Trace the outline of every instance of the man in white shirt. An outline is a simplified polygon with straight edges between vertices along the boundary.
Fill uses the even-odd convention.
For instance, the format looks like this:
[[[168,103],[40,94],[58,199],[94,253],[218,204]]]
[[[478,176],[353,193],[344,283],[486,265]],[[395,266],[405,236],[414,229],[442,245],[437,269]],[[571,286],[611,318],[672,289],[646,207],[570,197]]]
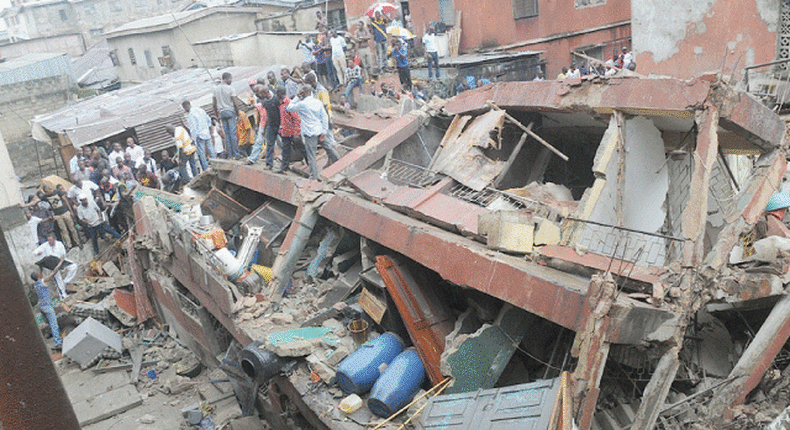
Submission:
[[[132,160],[135,164],[142,160],[144,156],[144,148],[141,146],[136,144],[134,138],[130,137],[126,140],[127,146],[125,152],[130,155]]]
[[[187,120],[190,135],[196,144],[198,157],[202,170],[208,170],[208,158],[216,158],[211,140],[210,125],[211,127],[211,120],[207,113],[201,107],[197,106],[192,107],[190,102],[186,100],[182,102],[182,108],[188,113]]]
[[[330,33],[331,37],[329,41],[332,49],[332,63],[335,67],[340,85],[345,85],[348,79],[347,77],[346,58],[344,49],[346,45],[346,42],[344,37],[337,34],[337,32],[333,29]]]
[[[125,153],[122,148],[121,144],[118,142],[112,144],[113,149],[109,155],[109,162],[110,166],[115,166],[118,158],[120,158],[123,162]]]
[[[326,148],[326,135],[328,131],[328,117],[325,109],[323,103],[312,95],[313,87],[309,85],[305,85],[300,88],[296,98],[291,101],[287,107],[287,111],[299,113],[301,124],[301,130],[306,151],[308,165],[310,169],[310,179],[319,180],[316,158],[317,145],[320,143]]]
[[[68,296],[65,287],[66,284],[72,282],[76,276],[78,269],[78,265],[69,261],[65,260],[66,252],[65,248],[62,242],[56,240],[55,236],[50,234],[45,242],[35,249],[33,253],[37,260],[36,264],[57,272],[54,277],[60,298],[62,299]],[[61,271],[65,273],[65,276],[61,275]]]
[[[622,47],[623,57],[623,64],[622,68],[625,69],[630,69],[630,65],[634,62],[634,57],[632,53],[633,52],[628,51],[626,46]]]
[[[80,195],[85,194],[93,196],[95,191],[99,189],[98,185],[89,180],[83,180],[78,177],[73,177],[73,184],[70,188],[66,196],[73,201],[76,202]]]
[[[83,225],[90,239],[91,239],[95,254],[99,253],[98,244],[98,236],[107,233],[117,240],[121,236],[103,219],[99,208],[90,196],[84,194],[79,197],[80,204],[77,208],[77,214],[78,218]]]
[[[422,40],[425,50],[428,67],[429,79],[432,79],[432,69],[436,70],[436,80],[440,79],[440,75],[438,63],[438,46],[436,41],[436,37],[433,25],[429,25],[427,31]]]

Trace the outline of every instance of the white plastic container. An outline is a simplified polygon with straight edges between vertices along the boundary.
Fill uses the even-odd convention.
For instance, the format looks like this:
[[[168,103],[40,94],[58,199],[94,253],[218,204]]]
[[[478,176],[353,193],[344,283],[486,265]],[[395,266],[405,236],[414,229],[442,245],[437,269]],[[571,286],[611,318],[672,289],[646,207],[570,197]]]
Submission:
[[[342,400],[338,406],[340,410],[347,414],[351,414],[357,410],[362,406],[363,402],[361,398],[356,394],[351,394]]]
[[[230,251],[226,248],[218,249],[214,254],[217,258],[222,268],[224,273],[228,276],[236,274],[242,267],[242,263],[232,255]]]

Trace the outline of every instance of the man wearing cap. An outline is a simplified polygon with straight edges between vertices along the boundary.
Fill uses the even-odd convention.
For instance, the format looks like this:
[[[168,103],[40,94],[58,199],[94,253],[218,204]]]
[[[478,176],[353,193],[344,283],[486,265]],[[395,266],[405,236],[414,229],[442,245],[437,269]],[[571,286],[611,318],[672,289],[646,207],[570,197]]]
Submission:
[[[783,222],[784,217],[790,204],[790,194],[781,192],[772,195],[764,211],[763,215],[756,225],[757,233],[759,238],[775,236],[790,238],[790,230]]]
[[[98,254],[98,236],[105,233],[111,235],[115,240],[121,237],[102,217],[100,209],[88,195],[83,194],[79,198],[80,205],[77,208],[77,217],[84,226],[88,236],[91,240],[95,253]]]

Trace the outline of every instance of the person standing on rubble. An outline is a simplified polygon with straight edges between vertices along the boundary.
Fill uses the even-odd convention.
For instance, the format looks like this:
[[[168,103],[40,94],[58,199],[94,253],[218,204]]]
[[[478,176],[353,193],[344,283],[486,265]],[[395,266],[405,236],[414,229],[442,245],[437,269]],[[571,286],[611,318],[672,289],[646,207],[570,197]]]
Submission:
[[[438,46],[435,33],[434,25],[429,25],[427,29],[427,33],[423,36],[422,40],[425,50],[428,69],[428,79],[431,80],[433,76],[432,69],[435,70],[436,79],[439,80],[440,76],[438,58]]]
[[[102,218],[100,208],[86,195],[84,194],[79,197],[80,204],[77,209],[78,218],[85,228],[88,235],[92,243],[95,255],[99,253],[98,244],[98,237],[104,234],[108,234],[115,239],[119,239],[120,235]]]
[[[168,133],[174,137],[177,154],[175,158],[179,160],[181,177],[188,178],[187,163],[189,164],[193,178],[198,175],[198,171],[195,156],[196,148],[186,129],[180,126],[174,127],[168,124],[165,128]]]
[[[62,348],[62,341],[57,320],[52,301],[49,289],[46,284],[50,282],[55,275],[60,272],[53,272],[43,278],[41,271],[31,273],[31,278],[34,283],[34,289],[38,297],[37,305],[49,324],[53,339],[55,349],[58,350]]]
[[[237,122],[237,113],[241,108],[241,104],[236,95],[235,91],[231,86],[232,80],[232,76],[228,71],[222,74],[222,82],[214,89],[213,98],[213,110],[219,114],[221,123],[226,137],[226,148],[229,159],[237,159],[241,157],[237,144],[236,134]]]
[[[282,159],[280,167],[276,173],[285,173],[289,168],[291,159],[291,155],[295,150],[297,145],[302,145],[296,140],[300,138],[301,132],[300,118],[297,113],[286,110],[291,101],[287,94],[278,94],[278,98],[281,98],[280,105],[280,125],[279,134],[281,139],[282,149]]]
[[[307,160],[310,171],[310,178],[316,180],[320,179],[316,160],[316,153],[318,144],[323,145],[328,152],[335,149],[326,146],[326,134],[328,130],[328,118],[327,113],[321,101],[320,101],[313,96],[313,87],[309,85],[304,85],[300,90],[296,98],[289,103],[286,111],[298,113],[301,121],[301,129],[307,155]]]
[[[53,190],[50,185],[44,185],[43,189],[44,193],[44,199],[49,203],[54,219],[59,227],[61,236],[69,249],[75,246],[79,246],[82,250],[82,244],[76,229],[72,214],[73,210],[70,204],[66,193],[58,190]]]
[[[371,31],[373,35],[376,49],[376,53],[378,65],[378,73],[383,73],[385,66],[385,62],[387,51],[387,45],[388,35],[386,31],[387,24],[386,20],[382,15],[380,10],[376,10],[374,13],[374,17],[371,23]]]
[[[264,143],[266,147],[265,158],[265,167],[272,170],[274,161],[274,149],[276,145],[277,138],[280,125],[280,113],[279,111],[280,99],[271,93],[267,87],[260,85],[255,85],[254,90],[255,94],[261,102],[261,106],[264,110],[261,114],[262,121],[259,126],[263,131],[263,139],[257,139],[250,156],[245,163],[250,164],[254,164],[259,159]],[[261,133],[259,128],[259,135]]]
[[[395,58],[400,82],[402,89],[406,91],[411,91],[412,87],[412,83],[410,75],[407,46],[400,38],[393,38],[393,48],[391,55]]]
[[[330,42],[332,53],[332,63],[336,71],[337,81],[336,85],[344,85],[348,82],[345,49],[347,44],[345,38],[338,34],[336,30],[332,29],[330,32]]]
[[[78,265],[70,261],[66,260],[66,250],[62,242],[58,241],[53,234],[47,236],[47,241],[40,245],[33,251],[33,255],[37,260],[36,264],[41,268],[46,268],[52,271],[52,275],[54,278],[59,296],[62,300],[68,296],[65,286],[73,281],[76,276],[78,269]],[[61,276],[61,270],[65,271],[65,276]]]
[[[359,55],[361,62],[361,66],[364,73],[364,78],[371,81],[373,72],[374,58],[370,45],[371,33],[364,21],[360,20],[354,35],[354,40],[356,44],[357,54]]]
[[[336,143],[334,135],[333,115],[329,93],[326,88],[321,85],[317,80],[316,75],[311,73],[304,77],[306,83],[313,88],[313,96],[319,100],[323,105],[327,115],[328,121],[328,126],[326,132],[325,141],[321,144],[326,150],[329,161],[325,167],[327,167],[337,161],[340,157],[335,147]]]
[[[189,128],[189,132],[193,139],[197,147],[197,151],[198,157],[202,170],[206,170],[208,166],[207,158],[216,158],[211,140],[210,128],[211,120],[207,113],[200,106],[192,107],[190,101],[184,100],[181,107],[187,112],[187,123]]]

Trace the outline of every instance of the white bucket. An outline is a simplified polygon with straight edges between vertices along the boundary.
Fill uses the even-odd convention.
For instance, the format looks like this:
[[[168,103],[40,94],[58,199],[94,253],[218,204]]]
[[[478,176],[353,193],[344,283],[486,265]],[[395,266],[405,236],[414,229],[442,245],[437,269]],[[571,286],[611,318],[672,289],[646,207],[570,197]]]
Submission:
[[[227,248],[222,248],[213,253],[219,261],[223,271],[227,277],[237,273],[242,267],[242,263],[235,257],[231,253]]]

